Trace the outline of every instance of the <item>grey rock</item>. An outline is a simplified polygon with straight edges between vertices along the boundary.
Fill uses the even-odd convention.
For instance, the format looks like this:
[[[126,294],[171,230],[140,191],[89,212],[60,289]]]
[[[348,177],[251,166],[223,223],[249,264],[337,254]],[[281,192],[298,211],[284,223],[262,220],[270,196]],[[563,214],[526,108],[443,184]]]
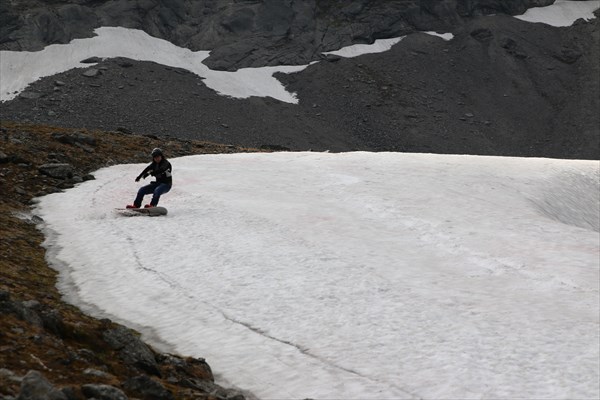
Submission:
[[[123,391],[115,387],[109,385],[99,384],[86,384],[81,386],[81,390],[86,398],[93,398],[99,400],[127,400],[128,398]]]
[[[56,133],[52,135],[53,139],[65,144],[76,145],[80,144],[87,145],[95,146],[97,144],[97,140],[93,136],[87,135],[80,133],[74,134],[70,134]]]
[[[31,370],[26,374],[21,383],[20,393],[17,397],[17,400],[67,400],[67,397],[61,391],[56,389],[51,383],[44,378],[42,374],[35,370]]]
[[[59,189],[69,189],[74,187],[74,183],[68,181],[65,181],[58,183],[56,187]]]
[[[89,153],[93,153],[95,152],[94,148],[84,144],[76,142],[75,145],[75,146],[80,148],[86,152]]]
[[[341,60],[342,58],[342,57],[337,55],[331,54],[326,54],[328,55],[324,55],[323,58],[325,61],[332,62],[337,62]]]
[[[127,60],[121,59],[122,60],[117,60],[117,63],[120,67],[125,68],[129,68],[133,66],[133,63]]]
[[[95,68],[90,68],[82,73],[83,76],[88,77],[95,77],[99,75],[100,74],[100,70]]]
[[[92,136],[80,133],[75,135],[75,139],[76,143],[88,144],[89,145],[94,146],[98,143],[97,142],[96,138]]]
[[[157,355],[157,361],[163,365],[171,365],[176,367],[179,369],[185,369],[187,365],[186,361],[183,359],[179,357],[177,357],[167,353],[162,353]]]
[[[182,386],[193,388],[209,394],[219,400],[243,400],[246,398],[241,394],[235,390],[227,389],[223,388],[212,382],[207,380],[201,380],[191,378],[193,379],[185,379],[181,382]]]
[[[0,368],[0,379],[16,382],[22,382],[22,377],[19,376],[12,371],[8,369],[4,368]]]
[[[67,399],[68,400],[80,400],[81,398],[79,394],[77,393],[76,392],[75,388],[71,387],[65,387],[61,389],[61,391],[65,396]]]
[[[107,330],[103,332],[103,337],[108,344],[114,349],[119,351],[120,357],[127,363],[137,367],[148,373],[155,375],[160,376],[160,372],[153,351],[143,342],[129,329],[123,326],[119,326],[118,328]]]
[[[85,59],[80,62],[86,64],[98,63],[102,61],[103,60],[98,57],[92,57]]]
[[[133,392],[137,395],[144,399],[153,400],[170,400],[174,399],[173,394],[164,387],[161,383],[156,381],[145,375],[140,375],[142,376],[135,377],[128,380],[123,383],[123,388]]]
[[[109,378],[112,376],[106,372],[91,368],[88,368],[83,371],[84,374],[97,377],[104,378]]]
[[[60,179],[69,179],[73,177],[75,171],[73,166],[67,163],[50,163],[48,164],[44,164],[39,167],[38,170],[41,174],[49,176],[53,178]]]
[[[77,352],[78,357],[80,357],[86,360],[91,361],[97,362],[98,358],[96,354],[92,351],[84,348],[85,349],[79,349]]]
[[[126,134],[133,134],[133,131],[130,129],[123,127],[118,127],[117,126],[116,131],[119,132]]]
[[[21,186],[14,185],[12,189],[17,194],[19,194],[23,196],[27,194],[27,191]],[[2,179],[5,175],[6,176],[3,172],[0,172],[0,176]]]
[[[470,33],[472,37],[481,42],[486,42],[490,41],[493,37],[493,34],[490,29],[486,28],[478,28],[474,30]]]
[[[24,305],[22,302],[18,301],[5,300],[3,301],[0,300],[0,314],[13,314],[22,320],[34,325],[41,327],[43,326],[42,320],[36,311],[33,309]]]
[[[558,60],[564,63],[568,64],[572,64],[576,62],[582,55],[581,51],[571,48],[564,48],[562,49],[561,49],[560,53],[554,54],[554,57]]]
[[[19,94],[19,98],[31,100],[32,99],[38,99],[44,95],[41,93],[29,91],[25,91]]]
[[[66,333],[66,328],[61,315],[56,309],[49,309],[47,310],[43,310],[39,312],[39,316],[42,322],[43,327],[48,331],[60,337],[64,337]]]
[[[23,306],[27,308],[35,311],[39,311],[41,306],[41,304],[39,301],[35,300],[28,300],[22,302]]]

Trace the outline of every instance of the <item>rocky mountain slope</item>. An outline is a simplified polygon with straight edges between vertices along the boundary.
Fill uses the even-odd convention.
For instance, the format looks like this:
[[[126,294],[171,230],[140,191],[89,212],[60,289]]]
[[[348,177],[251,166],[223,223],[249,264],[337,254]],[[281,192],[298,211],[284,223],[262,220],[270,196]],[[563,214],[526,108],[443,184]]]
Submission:
[[[247,148],[344,151],[355,150],[423,152],[600,159],[600,35],[598,18],[562,28],[524,22],[510,17],[531,7],[551,4],[554,0],[429,0],[425,1],[253,0],[138,0],[0,1],[0,50],[35,51],[47,45],[93,36],[94,27],[121,26],[142,30],[193,50],[213,50],[206,63],[214,69],[229,70],[252,66],[316,63],[298,73],[277,76],[299,99],[297,106],[268,98],[233,99],[216,94],[195,74],[157,64],[117,58],[102,60],[89,70],[73,70],[37,81],[15,99],[0,104],[0,226],[0,394],[6,397],[35,398],[32,390],[43,390],[49,398],[121,398],[122,394],[138,398],[240,398],[241,394],[214,385],[212,372],[206,361],[170,355],[141,343],[136,333],[108,320],[95,320],[61,301],[55,286],[57,273],[46,265],[41,235],[29,207],[34,197],[68,188],[99,167],[115,163],[147,161],[148,148],[165,147],[170,156],[201,153],[249,151]],[[323,51],[411,33],[388,52],[348,59],[321,55]],[[430,30],[455,34],[451,41],[416,32]]]
[[[330,57],[297,73],[276,75],[290,91],[297,93],[299,104],[288,104],[268,98],[233,99],[219,95],[205,85],[201,78],[189,72],[146,62],[118,59],[107,59],[94,66],[97,73],[90,77],[80,68],[39,80],[16,99],[0,104],[0,116],[9,120],[108,130],[125,128],[131,131],[255,147],[276,146],[299,150],[352,150],[421,152],[598,159],[599,155],[600,120],[597,111],[600,107],[600,20],[578,21],[574,26],[560,28],[525,22],[503,15],[474,18],[453,29],[454,39],[449,41],[423,34],[411,34],[387,52],[347,59]]]
[[[117,163],[148,162],[148,151],[160,144],[169,156],[192,154],[241,152],[250,150],[236,147],[181,140],[165,140],[116,132],[73,130],[46,126],[19,124],[2,121],[0,128],[0,226],[0,352],[0,397],[4,399],[123,399],[127,397],[149,399],[244,399],[241,393],[215,385],[213,373],[205,360],[179,356],[155,349],[140,340],[137,333],[108,319],[94,319],[84,314],[76,307],[63,303],[56,287],[57,272],[46,265],[42,234],[35,226],[43,222],[30,211],[34,197],[70,188],[76,183],[93,177],[90,173],[99,168]]]
[[[554,0],[433,0],[423,1],[409,0],[397,1],[355,0],[350,2],[335,0],[240,0],[236,1],[220,0],[193,1],[187,0],[150,1],[94,0],[61,0],[53,1],[28,0],[19,2],[5,1],[0,4],[0,50],[38,51],[48,44],[67,43],[73,39],[92,36],[94,28],[105,26],[119,26],[143,30],[151,35],[192,50],[214,50],[206,63],[213,69],[236,69],[241,67],[286,64],[304,64],[320,58],[320,52],[336,49],[354,43],[371,43],[374,39],[399,36],[416,31],[438,30],[449,31],[474,16],[502,13],[512,15],[522,13],[530,7],[550,5]]]

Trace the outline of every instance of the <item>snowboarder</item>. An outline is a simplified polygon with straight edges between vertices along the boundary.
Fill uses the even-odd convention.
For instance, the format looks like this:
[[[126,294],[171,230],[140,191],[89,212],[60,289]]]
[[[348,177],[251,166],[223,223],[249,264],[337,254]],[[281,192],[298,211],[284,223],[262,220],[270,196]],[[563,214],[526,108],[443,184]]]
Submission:
[[[172,186],[172,167],[170,163],[165,157],[161,149],[159,148],[154,148],[151,153],[153,161],[136,177],[135,181],[138,182],[141,178],[145,179],[149,175],[155,176],[156,180],[147,185],[141,187],[138,192],[136,197],[132,205],[127,205],[126,208],[140,208],[144,196],[151,193],[153,196],[151,202],[145,206],[145,208],[156,207],[162,194],[169,192]]]

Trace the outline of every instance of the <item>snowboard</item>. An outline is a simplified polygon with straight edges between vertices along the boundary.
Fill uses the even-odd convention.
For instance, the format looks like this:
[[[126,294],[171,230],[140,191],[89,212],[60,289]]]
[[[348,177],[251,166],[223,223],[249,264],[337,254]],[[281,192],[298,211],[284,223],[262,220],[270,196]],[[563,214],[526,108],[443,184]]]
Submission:
[[[163,207],[151,207],[149,208],[117,208],[116,211],[123,215],[128,216],[146,215],[147,216],[160,216],[167,215],[167,209]]]

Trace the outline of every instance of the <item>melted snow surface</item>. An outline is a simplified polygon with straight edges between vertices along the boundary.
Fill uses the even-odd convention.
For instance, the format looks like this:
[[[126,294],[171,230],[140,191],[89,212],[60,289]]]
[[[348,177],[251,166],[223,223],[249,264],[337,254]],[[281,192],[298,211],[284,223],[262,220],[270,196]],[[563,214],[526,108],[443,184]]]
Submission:
[[[262,399],[519,398],[599,398],[599,162],[393,153],[276,153],[266,154],[208,155],[172,159],[175,186],[160,202],[170,210],[166,217],[121,217],[111,209],[131,202],[138,186],[132,181],[144,165],[120,165],[96,171],[96,178],[66,192],[42,197],[38,210],[45,220],[50,261],[61,270],[61,289],[71,301],[95,313],[124,321],[171,344],[180,353],[206,358],[222,381],[249,390]]]

